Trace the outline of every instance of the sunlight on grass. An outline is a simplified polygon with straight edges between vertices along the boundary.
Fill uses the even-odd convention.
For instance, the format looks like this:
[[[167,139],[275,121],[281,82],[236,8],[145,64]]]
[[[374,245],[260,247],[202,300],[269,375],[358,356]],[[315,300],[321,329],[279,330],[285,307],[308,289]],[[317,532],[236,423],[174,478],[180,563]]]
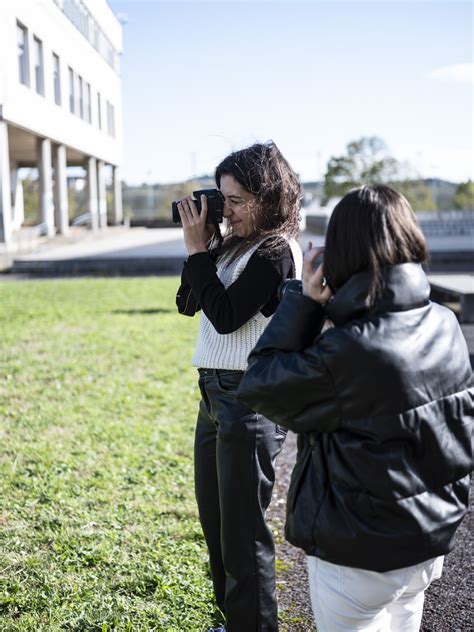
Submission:
[[[0,612],[3,630],[201,630],[216,618],[206,563],[207,556],[197,516],[193,492],[192,443],[198,396],[195,371],[190,364],[198,320],[177,316],[174,304],[177,279],[75,279],[1,284],[2,324],[2,350],[0,484]]]

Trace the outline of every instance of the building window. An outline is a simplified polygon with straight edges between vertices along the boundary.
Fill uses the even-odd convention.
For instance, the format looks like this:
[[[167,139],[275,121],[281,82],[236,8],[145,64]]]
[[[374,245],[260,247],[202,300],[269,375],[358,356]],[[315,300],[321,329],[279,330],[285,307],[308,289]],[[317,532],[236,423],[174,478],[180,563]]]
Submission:
[[[98,123],[98,127],[100,131],[102,128],[102,113],[101,96],[99,92],[97,95],[98,117],[97,119]]]
[[[119,73],[119,55],[107,37],[89,11],[83,0],[54,0],[58,6],[75,26],[115,71]]]
[[[84,102],[85,120],[89,123],[91,123],[91,87],[89,83],[85,83]]]
[[[80,77],[75,71],[74,75],[75,97],[75,112],[76,116],[80,116]]]
[[[23,25],[17,22],[17,40],[18,52],[19,74],[19,79],[21,83],[27,86],[30,86],[29,76],[28,31]]]
[[[115,112],[114,107],[111,103],[107,101],[107,122],[108,134],[111,136],[115,136]]]
[[[36,37],[34,37],[34,56],[35,78],[35,88],[37,93],[44,96],[44,76],[43,53],[43,49],[42,42]]]
[[[69,67],[68,69],[69,79],[69,103],[70,111],[73,115],[75,112],[75,87],[74,74],[73,70]]]
[[[78,76],[78,85],[79,105],[79,109],[78,114],[82,120],[84,117],[84,84],[83,80],[81,76]]]
[[[56,105],[61,105],[61,92],[60,69],[60,61],[58,56],[53,53],[53,66],[54,88],[54,97]]]

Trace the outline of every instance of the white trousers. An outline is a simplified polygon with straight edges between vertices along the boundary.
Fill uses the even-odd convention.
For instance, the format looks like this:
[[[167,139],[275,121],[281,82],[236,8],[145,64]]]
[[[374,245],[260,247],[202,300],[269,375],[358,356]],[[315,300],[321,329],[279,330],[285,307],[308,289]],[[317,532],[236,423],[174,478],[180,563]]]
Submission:
[[[440,557],[412,566],[382,573],[333,564],[312,556],[307,557],[311,603],[318,632],[352,632],[356,631],[375,632],[418,632],[421,622],[425,590],[433,580],[441,576],[444,557]]]

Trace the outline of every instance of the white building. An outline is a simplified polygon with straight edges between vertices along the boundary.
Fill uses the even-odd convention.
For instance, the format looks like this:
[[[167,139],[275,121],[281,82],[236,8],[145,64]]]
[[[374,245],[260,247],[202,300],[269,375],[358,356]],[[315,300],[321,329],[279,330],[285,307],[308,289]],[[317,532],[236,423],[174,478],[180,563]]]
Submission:
[[[121,185],[119,171],[122,158],[122,124],[120,58],[122,47],[122,26],[105,0],[0,0],[0,241],[9,242],[22,221],[22,191],[17,169],[24,167],[37,167],[39,175],[41,221],[48,235],[68,233],[67,166],[85,167],[87,174],[88,208],[93,228],[103,228],[107,222],[105,166],[112,165],[114,197],[113,208],[108,210],[114,224],[122,221]]]

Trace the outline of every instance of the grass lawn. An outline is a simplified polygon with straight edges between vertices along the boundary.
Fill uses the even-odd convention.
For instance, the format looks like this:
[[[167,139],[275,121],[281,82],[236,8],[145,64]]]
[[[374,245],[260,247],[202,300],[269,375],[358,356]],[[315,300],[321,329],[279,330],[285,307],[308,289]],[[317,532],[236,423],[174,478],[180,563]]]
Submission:
[[[0,283],[2,355],[0,447],[0,630],[157,630],[176,631],[201,630],[219,617],[214,609],[207,567],[207,557],[193,496],[192,445],[198,397],[195,370],[190,364],[198,320],[177,316],[174,304],[177,279],[149,278],[141,279],[82,279]]]

